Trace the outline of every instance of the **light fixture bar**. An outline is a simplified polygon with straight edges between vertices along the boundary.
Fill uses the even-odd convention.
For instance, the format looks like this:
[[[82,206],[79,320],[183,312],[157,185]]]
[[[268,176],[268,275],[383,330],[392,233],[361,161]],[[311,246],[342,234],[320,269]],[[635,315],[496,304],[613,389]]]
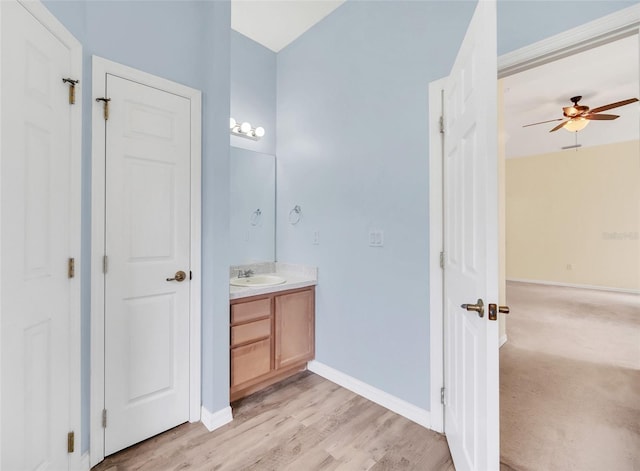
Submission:
[[[230,134],[256,141],[263,137],[265,135],[265,131],[263,127],[252,127],[250,123],[246,122],[238,123],[234,118],[230,118]]]

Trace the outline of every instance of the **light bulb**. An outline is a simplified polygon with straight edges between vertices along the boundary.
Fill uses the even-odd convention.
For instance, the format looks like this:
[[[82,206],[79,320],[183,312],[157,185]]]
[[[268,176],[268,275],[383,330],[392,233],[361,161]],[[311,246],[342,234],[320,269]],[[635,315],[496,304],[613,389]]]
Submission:
[[[256,137],[262,137],[265,135],[265,131],[263,127],[257,127],[254,133]]]
[[[564,129],[570,132],[576,132],[581,130],[585,128],[589,124],[589,120],[585,119],[583,116],[579,118],[572,118],[565,124]]]
[[[241,132],[246,134],[250,132],[251,130],[251,124],[248,122],[243,122],[240,127],[240,130]]]
[[[230,123],[230,129],[233,129],[236,125],[237,124],[235,119],[231,117],[229,121]]]

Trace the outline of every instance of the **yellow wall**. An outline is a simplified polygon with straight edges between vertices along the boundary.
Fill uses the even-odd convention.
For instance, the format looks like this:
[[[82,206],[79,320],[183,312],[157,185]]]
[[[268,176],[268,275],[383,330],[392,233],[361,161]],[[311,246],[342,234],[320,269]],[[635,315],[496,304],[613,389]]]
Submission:
[[[506,160],[506,258],[508,279],[524,279],[635,290],[640,290],[640,140],[616,144]]]
[[[498,213],[499,235],[499,298],[498,303],[501,305],[507,305],[506,292],[506,236],[505,173],[505,164],[506,146],[504,130],[504,101],[503,80],[499,80],[498,83],[498,156]],[[499,337],[501,343],[506,339],[506,316],[500,313],[498,318],[499,326]]]

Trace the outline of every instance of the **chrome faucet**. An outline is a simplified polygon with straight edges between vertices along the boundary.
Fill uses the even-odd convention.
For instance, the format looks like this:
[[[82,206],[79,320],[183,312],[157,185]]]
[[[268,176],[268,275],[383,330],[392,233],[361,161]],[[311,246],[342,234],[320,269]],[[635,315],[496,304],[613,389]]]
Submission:
[[[254,273],[254,271],[250,269],[246,270],[239,269],[237,278],[247,278],[253,275]]]

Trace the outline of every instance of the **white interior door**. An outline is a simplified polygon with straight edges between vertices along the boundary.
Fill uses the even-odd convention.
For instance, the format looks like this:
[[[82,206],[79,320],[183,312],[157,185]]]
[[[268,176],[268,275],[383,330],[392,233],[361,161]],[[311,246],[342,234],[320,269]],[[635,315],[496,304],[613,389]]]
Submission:
[[[76,397],[78,372],[71,372],[70,358],[79,354],[75,350],[79,337],[78,313],[74,311],[78,298],[77,279],[69,279],[68,257],[78,257],[76,204],[72,199],[74,185],[72,151],[72,106],[69,102],[68,87],[61,80],[71,76],[72,52],[30,12],[16,2],[4,2],[1,6],[1,151],[1,308],[1,449],[0,470],[60,470],[68,468],[67,434],[72,428],[70,397]]]
[[[110,74],[105,74],[105,94],[111,99],[106,127],[106,183],[105,253],[107,257],[105,280],[105,407],[107,416],[105,432],[105,456],[189,420],[189,375],[190,195],[190,101],[186,98]],[[167,281],[180,271],[184,272],[187,279]]]
[[[496,8],[495,1],[480,0],[445,87],[444,98],[445,138],[444,175],[445,229],[445,299],[445,431],[456,469],[484,471],[499,469],[499,419],[498,322],[488,320],[487,304],[498,302],[498,215],[497,170],[497,93]],[[475,304],[477,299],[482,299],[485,305],[484,316],[461,308],[461,304]]]

